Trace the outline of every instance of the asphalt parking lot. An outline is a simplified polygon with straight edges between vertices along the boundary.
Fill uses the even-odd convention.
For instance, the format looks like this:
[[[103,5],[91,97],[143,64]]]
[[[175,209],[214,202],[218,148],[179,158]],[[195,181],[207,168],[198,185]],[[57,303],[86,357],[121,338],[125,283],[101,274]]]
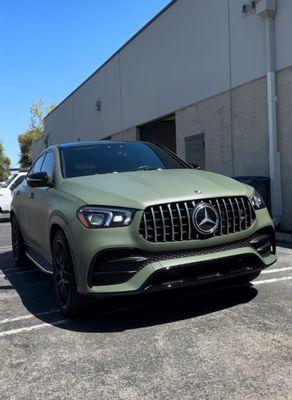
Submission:
[[[204,293],[178,292],[171,294],[111,301],[103,305],[99,312],[96,303],[96,315],[74,322],[64,319],[57,308],[50,277],[43,274],[31,265],[17,270],[12,263],[9,223],[1,220],[0,228],[0,399],[82,399],[86,398],[105,399],[231,399],[280,399],[292,399],[292,249],[283,243],[278,249],[279,262],[263,272],[251,287],[235,287],[223,290],[210,290]]]

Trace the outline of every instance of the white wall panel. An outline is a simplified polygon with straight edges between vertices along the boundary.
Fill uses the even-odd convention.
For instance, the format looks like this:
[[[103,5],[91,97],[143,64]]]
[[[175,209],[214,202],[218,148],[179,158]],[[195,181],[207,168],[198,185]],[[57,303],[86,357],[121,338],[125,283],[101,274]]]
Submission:
[[[255,14],[243,17],[241,11],[241,0],[178,0],[133,39],[117,54],[46,118],[45,125],[46,133],[50,133],[50,143],[82,139],[90,139],[104,137],[160,117],[230,89],[230,70],[232,88],[254,80],[265,75],[265,33],[264,20]],[[292,0],[278,0],[278,9],[275,20],[276,34],[276,65],[278,70],[292,65]],[[101,99],[102,107],[101,112],[96,112],[94,103]],[[230,11],[230,39],[228,19]]]
[[[275,27],[276,33],[275,37],[276,51],[276,66],[277,70],[279,70],[292,65],[292,0],[278,0],[278,9],[275,20]]]
[[[111,133],[121,130],[121,114],[120,91],[119,68],[119,55],[117,55],[96,74],[94,75],[82,86],[73,95],[73,109],[75,134],[75,138],[90,139],[95,139],[103,137]],[[101,111],[97,112],[95,106],[97,100],[101,100]]]
[[[254,14],[247,16],[242,16],[241,7],[241,2],[238,0],[229,0],[230,8],[230,31],[231,53],[232,86],[234,87],[258,78],[264,75],[266,70],[265,57],[265,32],[264,19]]]
[[[228,65],[228,32],[226,0],[179,0],[127,46],[121,51],[121,67],[124,120],[125,127],[141,123],[150,120],[228,89],[229,80]]]
[[[73,112],[72,114],[73,100],[73,96],[70,96],[61,106],[56,108],[45,120],[45,134],[49,134],[49,139],[48,143],[51,144],[61,143],[73,141],[74,139]]]

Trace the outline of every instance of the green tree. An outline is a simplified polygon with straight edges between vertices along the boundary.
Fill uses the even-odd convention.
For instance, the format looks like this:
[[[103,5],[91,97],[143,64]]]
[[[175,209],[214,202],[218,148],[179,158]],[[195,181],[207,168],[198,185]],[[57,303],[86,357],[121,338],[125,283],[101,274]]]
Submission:
[[[5,154],[3,145],[0,142],[0,181],[3,181],[7,179],[9,175],[10,161],[10,160]]]
[[[30,111],[30,121],[28,130],[18,136],[18,140],[20,148],[20,157],[19,162],[21,167],[29,167],[32,163],[32,143],[44,135],[44,119],[45,115],[52,111],[56,107],[56,103],[52,103],[47,109],[44,109],[44,104],[42,100],[40,100],[31,106]]]

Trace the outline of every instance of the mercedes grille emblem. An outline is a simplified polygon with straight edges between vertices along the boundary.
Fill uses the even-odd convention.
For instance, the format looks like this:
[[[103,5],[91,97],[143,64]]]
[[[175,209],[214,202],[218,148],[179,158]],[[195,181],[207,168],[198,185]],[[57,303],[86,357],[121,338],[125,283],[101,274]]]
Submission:
[[[192,217],[193,223],[197,231],[202,234],[209,235],[214,233],[217,229],[219,225],[219,216],[217,211],[211,204],[205,203],[201,203],[196,206],[193,212]]]

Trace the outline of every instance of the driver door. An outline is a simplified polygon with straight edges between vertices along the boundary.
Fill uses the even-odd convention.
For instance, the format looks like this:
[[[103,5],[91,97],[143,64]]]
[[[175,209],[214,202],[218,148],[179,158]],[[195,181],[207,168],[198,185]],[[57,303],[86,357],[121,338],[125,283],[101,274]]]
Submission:
[[[15,201],[14,201],[17,207],[17,219],[24,239],[27,244],[31,245],[33,238],[33,233],[31,227],[30,209],[31,209],[33,197],[32,193],[33,189],[28,185],[26,179],[24,183],[14,190],[14,195]],[[28,175],[35,172],[40,172],[41,167],[44,160],[44,155],[41,155],[35,162],[29,172]]]
[[[32,236],[32,247],[43,255],[43,256],[50,257],[49,227],[52,201],[52,197],[55,191],[54,187],[35,187],[31,189],[31,199],[29,212],[30,214],[30,221]],[[41,167],[40,172],[46,172],[52,182],[54,181],[54,167],[55,163],[54,158],[54,153],[51,151],[47,151],[44,155],[44,160]]]

